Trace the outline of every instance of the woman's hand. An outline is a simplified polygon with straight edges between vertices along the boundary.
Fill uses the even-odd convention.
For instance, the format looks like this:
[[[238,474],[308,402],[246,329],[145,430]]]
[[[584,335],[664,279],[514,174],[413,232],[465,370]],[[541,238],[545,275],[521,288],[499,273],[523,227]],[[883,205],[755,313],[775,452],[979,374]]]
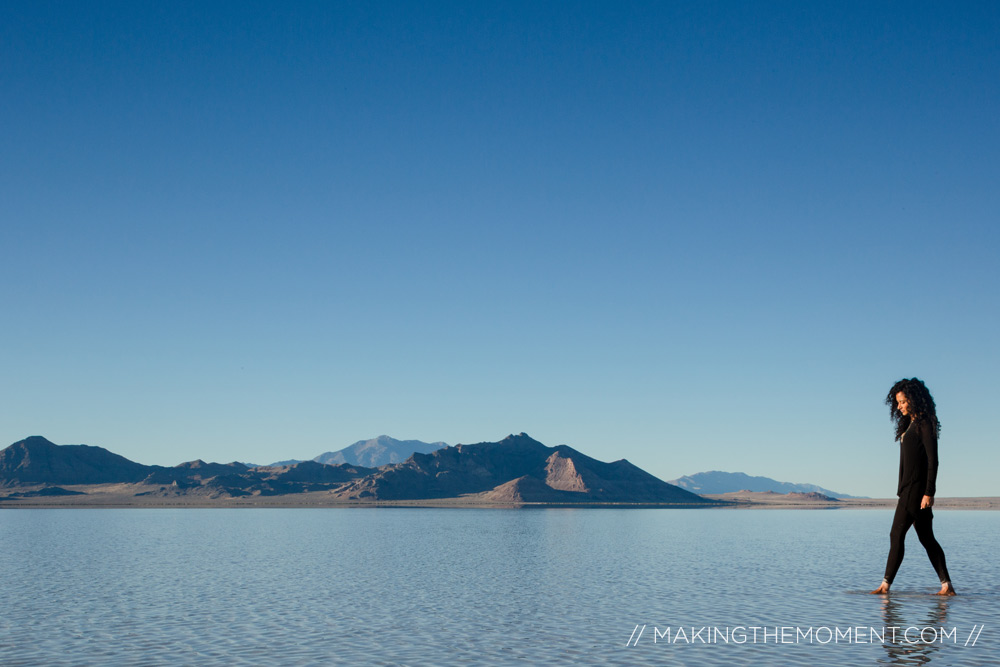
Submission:
[[[934,502],[934,497],[932,496],[924,495],[922,498],[920,508],[920,510],[932,507]]]

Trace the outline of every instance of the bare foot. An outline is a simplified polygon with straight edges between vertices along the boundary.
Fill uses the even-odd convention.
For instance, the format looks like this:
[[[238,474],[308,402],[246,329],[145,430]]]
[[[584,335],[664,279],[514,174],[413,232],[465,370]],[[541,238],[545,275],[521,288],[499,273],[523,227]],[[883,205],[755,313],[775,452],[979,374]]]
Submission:
[[[889,585],[884,582],[882,582],[879,587],[875,590],[871,591],[871,594],[887,594],[889,591]]]
[[[957,594],[951,582],[945,582],[942,586],[940,591],[936,593],[936,595],[947,596],[953,596]]]

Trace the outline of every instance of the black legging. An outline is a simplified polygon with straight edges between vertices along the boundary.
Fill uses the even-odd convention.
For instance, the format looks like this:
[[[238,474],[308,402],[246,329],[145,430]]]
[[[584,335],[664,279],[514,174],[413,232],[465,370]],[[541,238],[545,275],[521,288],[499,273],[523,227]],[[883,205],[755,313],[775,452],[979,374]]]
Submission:
[[[934,537],[932,525],[933,515],[930,507],[921,510],[920,505],[923,494],[923,486],[918,484],[912,484],[903,490],[898,501],[890,534],[890,549],[885,574],[885,581],[891,584],[903,559],[905,536],[911,525],[915,526],[918,538],[926,550],[929,558],[942,583],[950,580],[943,550]]]

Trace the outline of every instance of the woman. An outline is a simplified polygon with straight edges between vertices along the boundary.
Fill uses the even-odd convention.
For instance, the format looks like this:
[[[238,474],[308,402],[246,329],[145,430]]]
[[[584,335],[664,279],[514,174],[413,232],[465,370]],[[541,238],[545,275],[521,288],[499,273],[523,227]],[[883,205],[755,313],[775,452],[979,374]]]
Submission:
[[[900,443],[900,462],[897,494],[899,498],[890,534],[890,549],[883,582],[872,594],[887,594],[904,556],[904,538],[910,526],[914,525],[919,539],[941,581],[941,588],[936,595],[956,595],[946,567],[945,554],[933,535],[932,513],[938,464],[937,443],[940,427],[933,398],[922,381],[915,378],[899,380],[891,389],[886,399],[896,430],[896,438]]]

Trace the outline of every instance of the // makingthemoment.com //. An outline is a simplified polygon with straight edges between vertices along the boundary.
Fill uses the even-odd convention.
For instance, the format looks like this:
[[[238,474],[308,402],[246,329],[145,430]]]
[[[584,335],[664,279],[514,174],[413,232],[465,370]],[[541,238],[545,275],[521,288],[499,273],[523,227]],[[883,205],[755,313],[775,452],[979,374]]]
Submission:
[[[979,639],[985,626],[978,624],[964,630],[956,626],[806,626],[672,626],[660,627],[643,624],[636,624],[624,646],[637,646],[641,643],[680,645],[703,644],[941,644],[955,644],[973,647]]]

